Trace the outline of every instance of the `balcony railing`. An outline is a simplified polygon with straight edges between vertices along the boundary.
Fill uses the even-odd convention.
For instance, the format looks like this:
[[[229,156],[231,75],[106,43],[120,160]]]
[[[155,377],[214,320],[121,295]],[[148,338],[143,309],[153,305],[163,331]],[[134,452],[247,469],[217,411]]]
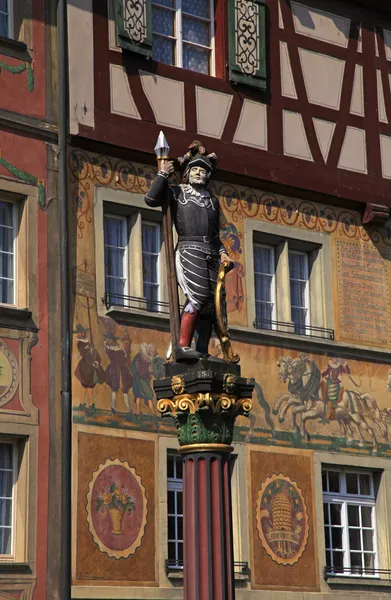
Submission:
[[[183,561],[166,559],[165,564],[166,572],[167,574],[175,572],[179,572],[183,571]],[[250,570],[248,562],[234,562],[234,574],[242,576],[250,577]]]
[[[119,307],[127,309],[136,309],[156,313],[165,314],[169,314],[169,306],[168,302],[150,300],[144,297],[137,297],[118,294],[110,292],[105,292],[105,303],[107,310],[111,307]]]
[[[386,579],[387,580],[391,580],[391,570],[383,569],[372,569],[368,567],[361,567],[357,566],[351,567],[336,567],[326,566],[324,570],[324,576],[327,580],[328,577],[339,576],[363,577],[378,578]]]
[[[330,340],[334,341],[335,337],[334,330],[332,329],[317,327],[316,326],[300,325],[290,322],[285,322],[263,319],[256,319],[253,324],[256,329],[262,330],[266,330],[289,333],[308,336],[313,338],[317,338]]]

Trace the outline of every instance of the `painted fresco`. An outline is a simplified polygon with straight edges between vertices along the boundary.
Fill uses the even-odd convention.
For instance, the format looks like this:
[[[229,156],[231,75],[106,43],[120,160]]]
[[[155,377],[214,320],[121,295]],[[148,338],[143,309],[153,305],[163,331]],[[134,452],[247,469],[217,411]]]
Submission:
[[[78,583],[97,582],[101,585],[141,585],[156,585],[155,554],[156,549],[155,508],[156,475],[155,470],[155,442],[145,437],[135,438],[117,437],[104,430],[98,436],[97,429],[81,427],[75,433],[75,444],[78,448],[79,459],[75,469],[75,477],[78,482],[75,501],[77,508],[77,523],[74,577]]]
[[[112,428],[175,434],[173,424],[157,415],[152,382],[164,374],[164,359],[169,343],[168,333],[150,328],[127,326],[108,317],[98,317],[96,292],[93,248],[95,247],[93,213],[95,185],[142,194],[146,192],[156,172],[156,168],[75,151],[70,156],[73,230],[75,238],[74,267],[76,292],[73,310],[73,387],[74,419],[76,423]],[[359,360],[354,351],[341,357],[336,343],[333,355],[319,347],[319,353],[294,350],[294,340],[285,343],[280,340],[280,347],[235,343],[235,350],[240,353],[243,375],[256,378],[252,413],[249,419],[239,418],[235,434],[237,440],[254,443],[391,456],[391,391],[390,364]],[[297,228],[298,238],[304,230],[330,235],[333,261],[332,272],[335,295],[335,340],[387,349],[391,347],[391,333],[380,323],[387,322],[390,310],[388,301],[372,304],[381,282],[381,294],[388,293],[390,277],[391,226],[363,228],[359,212],[264,193],[258,190],[214,182],[214,187],[222,208],[221,236],[228,252],[237,265],[228,278],[228,308],[231,326],[248,327],[244,235],[246,220],[251,219]],[[211,354],[218,357],[221,353],[218,342],[212,341]],[[357,274],[362,286],[352,287],[353,273]],[[342,301],[345,291],[349,290],[349,303]],[[358,328],[359,308],[363,325]],[[374,280],[372,287],[370,276],[373,272]]]
[[[248,466],[250,474],[249,501],[250,510],[249,514],[252,537],[252,588],[298,589],[316,592],[319,588],[319,578],[317,566],[316,522],[313,494],[312,452],[298,451],[296,455],[288,455],[284,452],[273,452],[266,448],[249,449],[248,456]]]

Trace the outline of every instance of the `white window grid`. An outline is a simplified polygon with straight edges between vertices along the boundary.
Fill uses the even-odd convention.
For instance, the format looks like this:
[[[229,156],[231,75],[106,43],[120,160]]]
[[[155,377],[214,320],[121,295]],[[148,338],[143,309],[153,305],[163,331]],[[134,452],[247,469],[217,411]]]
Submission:
[[[2,289],[0,295],[0,304],[7,305],[16,306],[17,302],[17,291],[16,287],[17,277],[17,235],[16,231],[17,215],[17,203],[0,198],[0,205],[5,204],[8,206],[12,206],[12,224],[8,225],[0,222],[0,261],[3,256],[12,257],[12,273],[11,277],[4,276],[2,273],[0,276],[0,282],[3,283],[11,282],[12,286],[12,291],[8,296],[8,290],[3,296]],[[7,231],[12,231],[12,240],[11,251],[7,250],[3,250],[2,243],[2,234],[6,235]]]
[[[290,276],[290,284],[296,282],[300,284],[304,284],[304,303],[300,305],[293,304],[292,299],[292,293],[291,296],[291,317],[295,329],[295,333],[300,333],[305,334],[306,330],[305,328],[310,325],[310,305],[309,282],[309,260],[308,253],[296,250],[288,250],[289,257],[299,256],[302,257],[304,274],[302,278]],[[304,320],[295,318],[295,313],[297,316],[304,315]]]
[[[173,560],[175,568],[183,568],[183,486],[182,463],[182,457],[169,451],[167,455],[167,504],[168,508],[167,512],[168,522],[168,559],[171,563]]]
[[[161,296],[160,274],[161,270],[161,258],[160,254],[161,246],[161,227],[160,223],[153,222],[142,220],[142,237],[147,228],[151,229],[156,237],[155,239],[155,243],[157,250],[156,252],[149,252],[144,249],[144,245],[142,240],[143,270],[143,284],[144,296],[147,301],[147,310],[159,311]],[[148,281],[145,276],[144,267],[144,257],[152,263],[155,262],[156,266],[156,276],[155,280]],[[155,290],[155,299],[153,293]]]
[[[322,471],[326,563],[326,569],[333,574],[350,577],[378,577],[378,560],[376,526],[375,506],[376,502],[374,484],[373,473],[366,470],[349,469],[339,470],[327,468]],[[360,549],[351,548],[349,530],[359,532]],[[347,480],[350,475],[357,477],[357,493],[348,493]],[[349,507],[357,507],[358,525],[349,525]],[[371,526],[363,525],[362,508],[371,510]],[[333,546],[333,529],[341,530],[340,548]],[[339,507],[340,517],[340,523],[332,524],[332,507]],[[369,493],[361,493],[361,477],[369,480]],[[364,535],[369,534],[372,539],[372,550],[365,550]],[[360,566],[352,565],[351,554],[360,557]],[[330,479],[338,483],[338,491],[331,490]],[[370,563],[366,565],[366,558],[370,558]]]
[[[5,37],[12,38],[13,36],[13,0],[5,0],[5,10],[0,10],[0,32],[5,32]]]
[[[9,552],[3,553],[0,545],[0,559],[10,559],[14,554],[15,521],[16,484],[17,460],[16,444],[9,442],[0,442],[0,455],[6,445],[11,451],[11,460],[12,468],[0,467],[0,477],[3,484],[2,480],[6,473],[11,473],[12,481],[12,487],[11,496],[4,495],[4,492],[0,485],[0,502],[1,506],[5,502],[11,502],[10,516],[7,523],[3,523],[3,518],[2,511],[0,511],[1,517],[0,528],[1,530],[10,529],[11,537],[9,547]]]
[[[163,0],[156,0],[152,2],[152,11],[156,8],[168,11],[175,14],[174,21],[174,34],[176,35],[171,36],[152,31],[152,35],[168,39],[174,42],[175,46],[174,57],[175,55],[175,61],[174,65],[183,69],[183,45],[185,44],[209,51],[209,74],[215,77],[215,61],[214,6],[214,0],[209,0],[209,11],[210,19],[182,11],[182,0],[172,0],[172,6],[168,6]],[[208,24],[210,28],[210,45],[206,46],[192,42],[183,40],[182,22],[183,16]]]
[[[275,269],[275,251],[274,247],[258,243],[254,243],[253,247],[254,257],[254,267],[255,289],[256,317],[257,319],[262,321],[262,307],[266,305],[271,307],[271,321],[276,321],[276,292]],[[269,265],[269,273],[256,270],[255,261],[255,255],[258,249],[260,251],[265,250],[269,255],[270,262]],[[261,278],[265,280],[270,280],[270,301],[257,297],[256,290],[256,284],[257,278]],[[265,322],[263,324],[263,328],[268,329],[275,329],[275,324]]]
[[[111,284],[120,281],[123,285],[124,295],[128,295],[128,245],[126,242],[124,246],[106,244],[106,239],[104,243],[105,249],[105,282],[106,292],[112,292]],[[110,275],[107,273],[106,260],[106,248],[110,248],[123,251],[123,259],[119,271],[120,275]],[[127,243],[128,237],[127,217],[125,217],[113,214],[105,214],[105,220],[117,220],[121,225],[123,238]]]

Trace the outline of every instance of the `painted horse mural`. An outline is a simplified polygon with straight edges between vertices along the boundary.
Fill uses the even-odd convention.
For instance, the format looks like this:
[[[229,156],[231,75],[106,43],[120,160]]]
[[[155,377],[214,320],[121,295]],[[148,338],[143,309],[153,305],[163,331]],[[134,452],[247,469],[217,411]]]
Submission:
[[[336,396],[328,397],[328,388],[322,380],[322,374],[319,368],[312,358],[303,353],[294,358],[287,356],[281,357],[277,363],[280,381],[288,384],[288,391],[281,395],[276,402],[273,411],[281,423],[285,420],[288,411],[292,406],[292,428],[303,437],[309,437],[307,429],[307,421],[318,419],[324,422],[337,421],[341,430],[341,435],[351,444],[357,436],[360,446],[365,444],[364,432],[370,436],[374,452],[378,447],[378,442],[388,443],[387,428],[384,417],[378,407],[376,399],[370,393],[361,393],[340,387]]]

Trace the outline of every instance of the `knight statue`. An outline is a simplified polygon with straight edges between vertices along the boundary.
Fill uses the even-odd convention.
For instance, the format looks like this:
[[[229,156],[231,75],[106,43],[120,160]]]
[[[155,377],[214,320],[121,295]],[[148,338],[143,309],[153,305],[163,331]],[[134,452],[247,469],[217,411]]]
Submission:
[[[160,169],[145,198],[146,204],[151,207],[161,207],[166,202],[170,202],[172,218],[178,235],[178,242],[175,252],[175,263],[178,283],[186,299],[180,322],[179,344],[173,349],[175,360],[179,362],[207,357],[209,343],[216,317],[214,294],[216,286],[219,264],[225,264],[227,268],[234,266],[224,248],[219,236],[220,218],[219,200],[209,192],[208,187],[209,179],[216,165],[217,159],[216,154],[207,154],[205,147],[199,142],[194,142],[190,147],[188,152],[180,161],[185,168],[181,185],[171,185],[168,180],[174,172],[174,162],[168,159],[160,161]],[[195,351],[190,347],[196,330],[198,335]]]

